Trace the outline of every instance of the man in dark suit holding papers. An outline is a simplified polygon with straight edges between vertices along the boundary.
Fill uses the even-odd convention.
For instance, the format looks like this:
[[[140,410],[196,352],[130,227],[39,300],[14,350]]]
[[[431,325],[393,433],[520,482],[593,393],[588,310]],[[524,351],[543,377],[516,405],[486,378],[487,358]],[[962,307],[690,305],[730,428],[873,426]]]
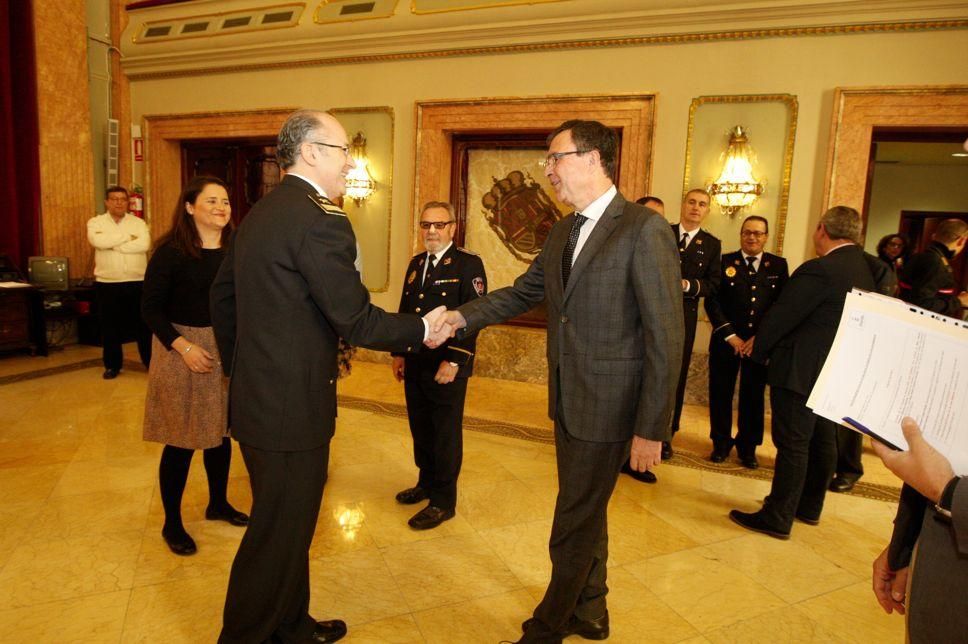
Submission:
[[[877,600],[887,613],[895,611],[907,615],[908,641],[914,643],[964,642],[968,630],[968,483],[963,476],[956,476],[948,459],[925,441],[914,419],[904,418],[901,427],[909,448],[906,452],[894,451],[875,441],[874,450],[888,468],[905,482],[890,544],[875,560],[873,566],[873,589]]]
[[[755,338],[751,359],[768,363],[768,382],[771,387],[772,437],[777,449],[776,465],[770,493],[759,512],[747,513],[732,509],[730,519],[745,528],[781,539],[788,539],[795,518],[812,525],[819,523],[825,495],[836,465],[836,424],[815,414],[805,405],[835,338],[847,293],[853,288],[875,289],[874,280],[860,247],[856,245],[861,229],[860,214],[852,208],[837,205],[824,213],[813,235],[814,246],[818,257],[804,263],[794,272],[777,301],[767,314]]]

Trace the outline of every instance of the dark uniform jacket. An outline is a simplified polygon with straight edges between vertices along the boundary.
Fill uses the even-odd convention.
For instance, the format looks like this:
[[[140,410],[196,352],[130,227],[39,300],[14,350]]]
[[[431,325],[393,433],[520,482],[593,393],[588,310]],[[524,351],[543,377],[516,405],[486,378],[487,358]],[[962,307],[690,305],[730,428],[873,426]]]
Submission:
[[[949,260],[953,258],[953,254],[945,245],[934,241],[925,251],[914,255],[903,268],[899,277],[900,296],[904,301],[929,310],[960,319],[962,312],[962,306],[957,296],[960,290],[956,284]]]
[[[855,287],[870,291],[875,289],[874,279],[862,249],[854,244],[837,248],[826,255],[807,261],[796,270],[782,291],[778,300],[766,315],[756,335],[752,357],[755,361],[764,363],[769,359],[768,383],[773,387],[783,387],[804,396],[809,395],[833,342],[841,317],[847,293]]]
[[[451,244],[421,287],[421,282],[428,256],[426,251],[413,257],[408,266],[399,307],[399,313],[415,313],[422,315],[441,305],[451,309],[482,296],[487,293],[487,282],[482,260],[475,254]],[[451,340],[434,350],[423,347],[419,353],[406,355],[406,373],[413,367],[432,369],[434,374],[442,361],[459,364],[457,378],[472,376],[477,333],[472,333]]]
[[[356,242],[350,223],[343,212],[299,177],[286,175],[280,184],[254,206],[239,229],[211,289],[212,321],[226,375],[231,375],[230,398],[231,431],[238,441],[263,450],[284,451],[312,450],[328,443],[334,432],[336,409],[337,346],[340,336],[351,344],[379,350],[412,351],[420,347],[426,328],[418,315],[389,314],[370,303],[369,294],[355,268]]]
[[[786,259],[767,252],[762,253],[756,275],[751,275],[742,250],[722,255],[721,268],[721,281],[715,297],[705,297],[705,308],[713,329],[712,341],[723,341],[734,334],[744,341],[756,334],[763,316],[777,299],[789,275]]]
[[[700,229],[685,250],[680,252],[680,264],[682,279],[689,280],[689,291],[683,294],[686,309],[692,312],[698,311],[699,298],[703,297],[708,298],[714,296],[719,285],[720,279],[721,240],[704,230]],[[672,229],[678,243],[682,236],[679,224],[673,224]]]

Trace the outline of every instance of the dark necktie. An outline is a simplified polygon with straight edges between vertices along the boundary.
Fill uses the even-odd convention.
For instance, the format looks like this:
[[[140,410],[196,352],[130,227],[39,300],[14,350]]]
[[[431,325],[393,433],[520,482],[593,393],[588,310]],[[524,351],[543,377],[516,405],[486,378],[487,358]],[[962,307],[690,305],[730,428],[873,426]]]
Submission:
[[[574,254],[582,225],[588,219],[579,213],[576,213],[570,233],[563,251],[562,260],[562,274],[563,286],[567,286],[568,281],[572,267]]]
[[[757,272],[755,267],[756,257],[752,256],[747,256],[746,260],[748,264],[748,269],[751,275],[756,275]]]
[[[679,243],[679,247],[680,251],[683,251],[687,248],[689,236],[687,232],[683,232],[682,237]]]
[[[429,281],[430,276],[435,268],[437,260],[437,256],[431,253],[428,257],[428,265],[423,278],[422,287],[426,285]]]

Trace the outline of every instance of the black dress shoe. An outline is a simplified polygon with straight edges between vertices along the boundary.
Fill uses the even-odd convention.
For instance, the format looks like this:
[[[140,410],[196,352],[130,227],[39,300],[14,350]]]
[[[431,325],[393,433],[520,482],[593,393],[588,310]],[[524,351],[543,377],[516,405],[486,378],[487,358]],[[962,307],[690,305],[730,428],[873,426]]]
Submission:
[[[403,504],[415,504],[427,499],[428,495],[427,491],[419,487],[411,487],[400,492],[395,496],[396,502]]]
[[[636,480],[645,483],[657,483],[657,477],[651,471],[639,472],[630,468],[630,462],[626,461],[621,468],[621,472],[630,476]]]
[[[423,530],[435,528],[445,521],[455,517],[455,510],[445,510],[435,506],[429,505],[409,519],[408,525],[415,530]]]
[[[561,634],[562,637],[567,637],[571,635],[577,635],[585,639],[592,640],[603,640],[608,638],[609,634],[609,618],[607,610],[602,617],[594,620],[581,620],[576,615],[572,615]],[[529,629],[537,620],[535,618],[531,618],[522,623],[522,631],[526,633]]]
[[[728,458],[732,448],[731,446],[721,445],[714,445],[713,449],[709,457],[709,460],[714,463],[723,463]]]
[[[101,377],[106,380],[110,380],[115,378],[119,375],[120,369],[106,369]]]
[[[739,452],[738,455],[741,464],[745,467],[749,469],[758,469],[759,465],[756,457],[755,452]]]
[[[311,642],[325,643],[335,642],[343,638],[347,633],[347,627],[344,621],[340,620],[329,620],[325,621],[318,621],[312,637],[310,639]]]
[[[735,523],[749,530],[768,535],[781,540],[788,540],[790,537],[790,532],[780,530],[769,525],[762,516],[760,512],[750,513],[741,512],[737,510],[731,510],[728,517]]]
[[[181,556],[189,556],[197,553],[197,547],[195,542],[184,530],[176,531],[171,531],[163,529],[162,535],[170,550],[175,554]]]
[[[829,485],[829,490],[838,493],[845,493],[851,491],[854,487],[856,483],[856,479],[853,479],[845,477],[835,477]]]
[[[249,522],[249,516],[241,512],[230,506],[225,508],[216,510],[211,508],[206,508],[205,517],[208,520],[219,520],[227,522],[231,525],[240,527],[247,526]]]
[[[674,452],[670,442],[663,441],[661,449],[661,460],[668,460],[672,458],[674,454]]]
[[[820,521],[819,517],[815,518],[805,516],[798,513],[795,516],[796,519],[808,525],[815,526],[819,525]]]

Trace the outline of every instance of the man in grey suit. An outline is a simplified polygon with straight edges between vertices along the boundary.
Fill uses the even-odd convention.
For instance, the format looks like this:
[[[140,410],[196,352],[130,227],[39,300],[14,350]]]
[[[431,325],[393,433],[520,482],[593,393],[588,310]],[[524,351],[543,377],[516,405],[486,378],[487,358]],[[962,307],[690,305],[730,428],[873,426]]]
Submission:
[[[447,313],[445,321],[465,334],[519,315],[544,301],[548,311],[547,348],[550,417],[554,420],[559,489],[549,546],[552,563],[551,581],[532,618],[524,622],[521,643],[555,644],[573,633],[588,639],[605,639],[609,629],[605,598],[607,551],[606,509],[621,467],[627,456],[634,471],[645,471],[660,464],[661,441],[669,439],[672,409],[683,344],[683,321],[679,261],[676,243],[666,220],[653,211],[625,200],[614,185],[617,140],[612,130],[597,121],[567,121],[549,135],[545,172],[559,199],[577,210],[554,225],[538,258],[513,284]]]
[[[288,117],[278,136],[277,159],[286,173],[280,184],[253,207],[236,235],[211,289],[212,320],[225,372],[231,376],[230,403],[231,433],[238,442],[251,480],[253,499],[250,521],[232,566],[226,598],[220,644],[335,642],[347,633],[342,620],[315,621],[309,614],[309,553],[326,480],[330,441],[335,430],[337,349],[340,336],[353,345],[403,352],[415,351],[427,335],[428,324],[444,307],[433,310],[424,321],[415,314],[388,314],[371,303],[354,264],[357,243],[348,218],[333,202],[344,194],[346,173],[354,167],[344,129],[335,118],[324,112],[302,110]]]
[[[887,613],[895,611],[907,615],[908,642],[914,643],[964,642],[968,629],[968,484],[965,476],[956,476],[948,459],[926,442],[913,418],[903,418],[901,427],[910,449],[903,452],[894,451],[875,441],[874,450],[888,468],[905,482],[890,544],[873,563],[873,589],[878,602]]]

